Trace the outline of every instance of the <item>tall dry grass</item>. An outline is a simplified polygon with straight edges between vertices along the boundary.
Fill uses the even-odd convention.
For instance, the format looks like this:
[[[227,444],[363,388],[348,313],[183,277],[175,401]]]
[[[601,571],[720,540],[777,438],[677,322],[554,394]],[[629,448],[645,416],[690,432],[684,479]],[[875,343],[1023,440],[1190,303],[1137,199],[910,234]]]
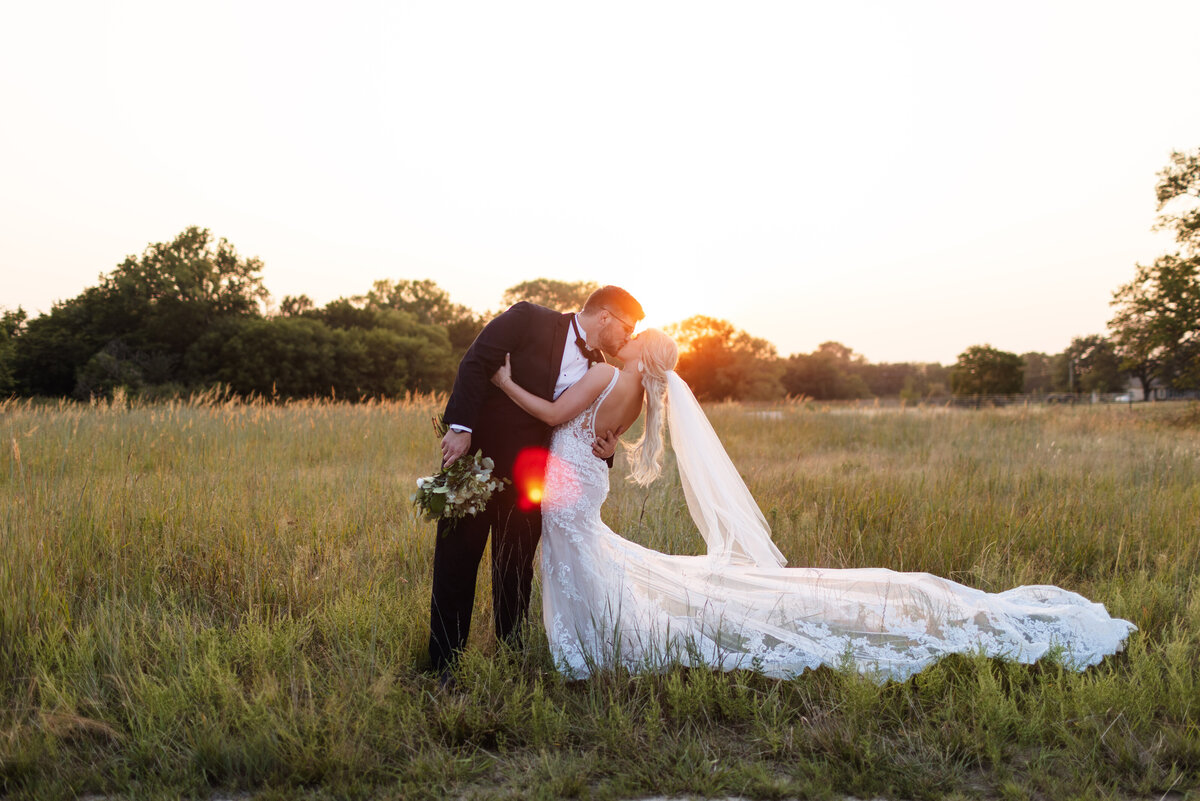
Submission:
[[[438,449],[429,419],[441,406],[437,397],[365,404],[238,402],[210,395],[156,405],[5,402],[0,407],[0,599],[0,793],[32,797],[92,792],[205,796],[213,786],[309,794],[514,797],[619,796],[637,793],[732,793],[768,797],[817,791],[931,797],[980,789],[1003,796],[1085,797],[1175,791],[1200,783],[1200,592],[1195,579],[1200,563],[1200,438],[1195,411],[1176,406],[960,411],[925,409],[852,411],[804,404],[710,407],[709,413],[793,564],[930,571],[991,591],[1027,583],[1061,583],[1139,625],[1126,653],[1080,675],[1050,664],[1028,667],[954,658],[905,683],[880,687],[825,669],[787,682],[683,670],[652,676],[607,675],[579,685],[559,680],[537,632],[522,653],[498,653],[491,639],[484,570],[471,649],[461,669],[461,695],[439,695],[423,673],[433,531],[409,509],[412,479],[431,470]],[[660,550],[695,553],[700,548],[673,472],[644,490],[620,479],[619,463],[605,517],[613,528]]]

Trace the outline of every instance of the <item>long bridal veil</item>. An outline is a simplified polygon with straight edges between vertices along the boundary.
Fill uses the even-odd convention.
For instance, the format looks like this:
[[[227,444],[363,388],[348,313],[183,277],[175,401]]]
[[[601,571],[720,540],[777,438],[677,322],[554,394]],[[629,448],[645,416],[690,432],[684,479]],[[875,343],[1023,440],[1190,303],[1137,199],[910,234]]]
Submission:
[[[662,650],[639,647],[651,642],[683,643],[684,661],[728,669],[751,666],[770,675],[785,676],[822,665],[847,665],[879,678],[904,678],[950,653],[978,653],[1030,663],[1057,649],[1067,665],[1081,669],[1120,649],[1134,625],[1111,617],[1102,605],[1059,587],[1040,585],[989,593],[926,573],[900,573],[884,568],[825,569],[816,567],[790,567],[771,538],[769,526],[690,388],[676,373],[667,373],[667,421],[690,515],[706,544],[706,556],[686,557],[655,553],[613,534],[594,541],[607,550],[601,561],[618,569],[599,580],[612,587],[605,597],[621,599],[616,612],[624,631],[622,660],[628,664]]]
[[[768,524],[688,385],[672,370],[667,375],[667,416],[672,444],[689,511],[706,544],[709,557],[718,563],[781,567],[787,562],[772,540]]]
[[[749,669],[786,678],[819,666],[848,666],[879,679],[905,678],[949,653],[978,653],[1030,663],[1057,647],[1067,664],[1081,669],[1120,649],[1133,625],[1109,616],[1104,607],[1068,590],[1050,586],[1021,587],[994,595],[925,573],[900,573],[884,568],[827,569],[816,567],[786,567],[765,519],[687,384],[674,373],[667,373],[667,420],[689,512],[706,544],[706,555],[664,554],[626,539],[603,523],[600,512],[609,488],[607,466],[592,455],[591,415],[616,381],[583,414],[555,430],[548,467],[541,547],[543,613],[552,655],[562,671],[577,678],[620,664],[634,671],[655,670],[674,664],[730,670]]]

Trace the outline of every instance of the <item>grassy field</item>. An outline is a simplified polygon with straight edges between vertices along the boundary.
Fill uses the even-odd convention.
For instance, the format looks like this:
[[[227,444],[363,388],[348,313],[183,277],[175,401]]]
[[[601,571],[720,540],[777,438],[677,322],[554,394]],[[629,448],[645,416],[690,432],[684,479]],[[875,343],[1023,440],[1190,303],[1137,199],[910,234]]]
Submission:
[[[824,668],[791,681],[683,669],[652,677],[611,674],[571,684],[555,675],[540,630],[523,652],[500,652],[492,640],[484,571],[471,647],[462,664],[459,694],[441,694],[423,672],[433,532],[408,504],[413,480],[434,467],[433,399],[361,405],[237,403],[213,398],[155,406],[0,404],[0,796],[199,797],[247,790],[262,798],[624,798],[653,795],[862,798],[1200,798],[1200,453],[1200,411],[1182,404],[1085,408],[846,410],[800,405],[711,407],[709,412],[792,564],[930,571],[988,591],[1030,583],[1056,583],[1087,595],[1139,626],[1124,652],[1079,675],[1046,662],[1031,667],[955,656],[907,682],[882,685]],[[619,461],[605,518],[613,528],[657,549],[694,554],[700,548],[672,471],[648,490],[622,481]]]

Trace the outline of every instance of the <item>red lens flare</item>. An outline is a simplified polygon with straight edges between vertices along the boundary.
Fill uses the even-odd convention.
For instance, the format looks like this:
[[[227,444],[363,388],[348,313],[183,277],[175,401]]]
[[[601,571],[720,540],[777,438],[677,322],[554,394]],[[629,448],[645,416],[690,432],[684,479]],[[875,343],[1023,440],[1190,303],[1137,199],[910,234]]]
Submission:
[[[517,455],[513,468],[513,480],[517,495],[517,506],[523,511],[529,511],[539,506],[544,495],[545,475],[549,452],[543,448],[527,448]]]

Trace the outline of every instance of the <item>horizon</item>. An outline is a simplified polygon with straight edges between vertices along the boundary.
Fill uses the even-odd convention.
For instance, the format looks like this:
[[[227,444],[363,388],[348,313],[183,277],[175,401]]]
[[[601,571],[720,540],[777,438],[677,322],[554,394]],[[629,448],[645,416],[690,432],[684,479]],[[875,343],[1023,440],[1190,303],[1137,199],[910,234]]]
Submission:
[[[951,366],[957,361],[957,355],[953,358],[943,362],[939,362],[931,360],[909,359],[885,360],[871,358],[870,354],[863,353],[854,347],[852,343],[841,342],[837,340],[823,339],[809,351],[796,351],[786,352],[776,346],[777,356],[784,361],[791,355],[810,355],[818,350],[821,345],[832,342],[847,347],[856,357],[860,357],[867,363],[875,365],[888,364],[902,364],[925,365]],[[260,310],[264,316],[271,317],[279,314],[279,306],[285,296],[278,296],[270,292],[267,300],[260,303]],[[664,329],[686,321],[688,318],[649,323],[645,322],[653,318],[648,315],[636,325],[635,331],[640,332],[650,327]],[[497,305],[491,308],[483,309],[468,307],[472,312],[480,317],[485,323],[493,316],[503,311],[505,307],[498,301]],[[314,306],[318,309],[335,300],[351,300],[363,298],[372,287],[368,287],[359,293],[338,295],[324,302],[314,302]],[[1067,342],[1061,349],[1049,351],[1032,351],[1012,352],[1022,356],[1032,353],[1036,353],[1050,357],[1060,354],[1071,344]],[[985,342],[977,342],[964,346],[963,350],[975,346],[994,347],[993,343]],[[520,280],[512,286],[528,281],[542,279],[559,280],[544,276],[537,276]],[[53,302],[67,301],[81,294],[93,284],[83,288],[73,296],[57,299]],[[49,313],[50,310],[30,314],[28,309],[24,309],[30,319],[41,314]],[[6,307],[0,304],[0,312],[7,311],[15,311],[18,307]],[[761,339],[766,337],[758,337],[754,332],[741,329],[746,333]],[[455,303],[459,303],[457,299],[450,295],[449,300]],[[579,311],[579,309],[563,309],[560,311]],[[140,254],[127,254],[131,257],[140,257]],[[239,258],[248,257],[239,251]],[[773,346],[777,344],[768,340]]]
[[[433,279],[456,302],[482,313],[496,309],[503,289],[534,277],[621,284],[641,300],[653,325],[701,314],[721,318],[793,355],[836,340],[875,363],[950,363],[971,344],[1015,352],[1061,353],[1075,336],[1105,333],[1113,290],[1133,277],[1134,265],[1175,249],[1168,235],[1155,232],[1154,177],[1173,151],[1200,146],[1200,107],[1185,102],[1200,53],[1162,48],[1162,30],[1200,26],[1200,5],[1171,1],[1128,9],[1079,2],[1015,3],[998,10],[945,3],[766,4],[737,9],[681,3],[615,3],[600,10],[534,3],[384,7],[360,1],[334,11],[274,3],[205,5],[202,11],[124,0],[104,5],[22,6],[0,38],[0,95],[16,124],[0,130],[6,227],[0,231],[3,306],[41,314],[147,247],[196,224],[264,262],[263,281],[274,299],[307,293],[317,304],[365,293],[377,279]]]

